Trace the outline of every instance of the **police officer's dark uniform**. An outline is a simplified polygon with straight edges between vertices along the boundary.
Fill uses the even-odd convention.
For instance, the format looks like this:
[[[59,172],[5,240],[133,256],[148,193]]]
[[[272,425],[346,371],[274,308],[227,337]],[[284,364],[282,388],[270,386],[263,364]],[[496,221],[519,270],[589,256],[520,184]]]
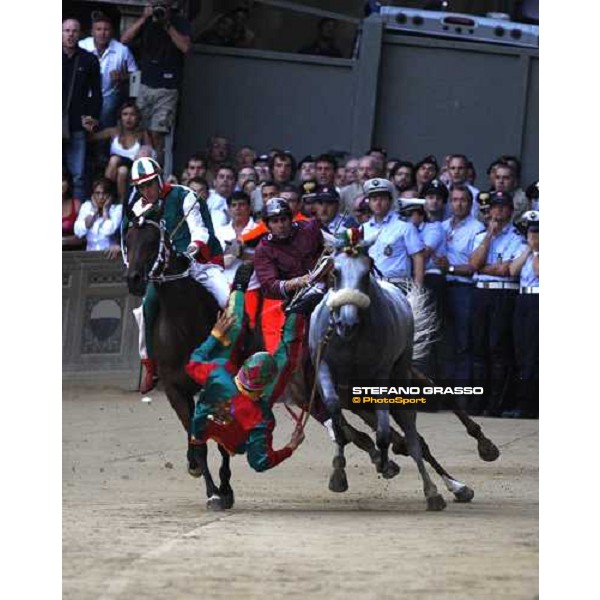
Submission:
[[[486,274],[482,272],[486,267],[508,264],[521,253],[523,238],[515,228],[510,219],[494,237],[486,230],[476,236],[470,262],[478,271],[474,274],[475,287],[473,301],[472,331],[473,347],[473,380],[486,386],[486,395],[482,402],[481,397],[469,409],[472,414],[483,414],[487,416],[499,416],[507,389],[514,360],[512,328],[515,299],[520,288],[517,278],[506,275]],[[491,211],[495,205],[510,207],[512,212],[513,207],[511,194],[504,192],[493,192],[490,196]],[[484,265],[475,266],[473,258],[479,247],[484,243],[489,245]]]

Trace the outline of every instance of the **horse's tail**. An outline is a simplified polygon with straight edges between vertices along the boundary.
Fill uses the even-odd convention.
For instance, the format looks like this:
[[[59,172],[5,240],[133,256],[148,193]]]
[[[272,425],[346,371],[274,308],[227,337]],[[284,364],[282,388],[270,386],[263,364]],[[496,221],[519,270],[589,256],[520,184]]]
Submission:
[[[436,341],[440,325],[436,313],[436,306],[430,292],[422,286],[420,287],[412,285],[408,288],[407,299],[412,309],[414,322],[413,347],[412,361],[414,363],[427,357],[429,346]]]

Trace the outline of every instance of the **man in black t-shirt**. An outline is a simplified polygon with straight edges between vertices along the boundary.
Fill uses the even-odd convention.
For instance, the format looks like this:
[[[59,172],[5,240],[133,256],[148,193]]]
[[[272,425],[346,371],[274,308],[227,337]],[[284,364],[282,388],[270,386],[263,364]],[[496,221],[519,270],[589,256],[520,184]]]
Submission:
[[[137,103],[142,113],[143,123],[150,133],[152,143],[157,152],[159,164],[164,160],[164,138],[170,131],[174,123],[178,96],[178,90],[182,76],[184,55],[191,49],[190,25],[188,21],[173,11],[173,0],[153,0],[145,8],[140,18],[133,23],[121,36],[121,43],[129,44],[139,35],[141,44],[141,83]]]

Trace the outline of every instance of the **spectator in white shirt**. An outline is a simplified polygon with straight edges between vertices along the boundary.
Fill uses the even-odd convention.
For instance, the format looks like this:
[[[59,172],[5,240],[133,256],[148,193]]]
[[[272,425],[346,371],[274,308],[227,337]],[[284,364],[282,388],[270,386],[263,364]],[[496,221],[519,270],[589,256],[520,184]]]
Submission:
[[[80,41],[79,46],[95,55],[98,59],[100,64],[102,89],[102,109],[100,117],[100,125],[102,129],[116,126],[118,108],[124,99],[123,84],[129,79],[129,74],[138,70],[135,60],[129,48],[113,38],[113,27],[109,18],[101,12],[93,12],[92,17],[92,23],[91,36]]]
[[[108,250],[116,241],[116,234],[120,226],[122,218],[122,205],[114,205],[114,184],[108,178],[100,178],[93,183],[92,190],[92,198],[82,205],[74,226],[74,232],[77,237],[86,240],[86,251],[101,251]]]
[[[214,187],[210,192],[207,202],[211,215],[213,225],[215,229],[221,226],[229,223],[230,219],[227,203],[233,192],[236,179],[236,174],[234,168],[230,165],[221,165],[217,170],[215,174]]]
[[[229,283],[232,283],[236,270],[242,263],[242,235],[255,228],[256,224],[251,215],[251,204],[250,197],[244,191],[235,191],[227,201],[228,206],[231,217],[231,223],[215,228],[215,235],[223,247],[224,255],[225,274]]]

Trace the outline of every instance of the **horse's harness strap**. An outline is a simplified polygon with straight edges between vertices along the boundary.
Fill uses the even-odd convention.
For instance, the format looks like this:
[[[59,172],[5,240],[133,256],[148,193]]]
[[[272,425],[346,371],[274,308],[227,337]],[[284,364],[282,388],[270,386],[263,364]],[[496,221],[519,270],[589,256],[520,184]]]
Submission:
[[[302,422],[302,428],[303,430],[313,409],[316,393],[319,366],[322,359],[322,354],[329,341],[334,330],[333,322],[330,320],[325,334],[321,340],[317,349],[317,354],[315,362],[315,375],[309,403],[305,416]]]
[[[185,278],[189,276],[192,260],[186,253],[185,255],[189,262],[189,266],[184,272],[171,275],[160,274],[156,274],[160,268],[164,269],[168,265],[171,255],[171,250],[172,240],[170,235],[167,244],[165,240],[166,227],[164,219],[161,219],[159,223],[153,220],[141,217],[139,225],[148,224],[159,229],[160,235],[159,247],[157,256],[148,274],[148,280],[159,283],[164,283]],[[126,246],[124,242],[125,235],[121,234],[121,244],[123,260],[126,266],[129,266],[127,258]]]

